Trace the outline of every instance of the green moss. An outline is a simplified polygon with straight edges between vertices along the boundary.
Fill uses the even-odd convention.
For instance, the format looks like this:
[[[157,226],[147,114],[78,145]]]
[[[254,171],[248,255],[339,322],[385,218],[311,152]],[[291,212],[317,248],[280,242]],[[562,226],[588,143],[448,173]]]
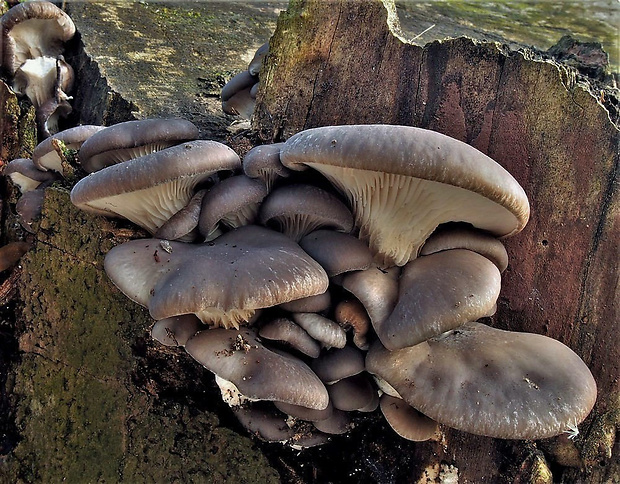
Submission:
[[[47,189],[41,221],[37,230],[35,247],[23,258],[22,301],[20,348],[24,355],[16,370],[14,392],[18,400],[16,417],[21,439],[0,476],[10,482],[277,482],[276,474],[250,440],[219,427],[218,418],[212,413],[192,411],[185,405],[159,398],[152,387],[142,389],[136,382],[138,373],[150,374],[148,361],[134,354],[133,348],[143,345],[151,320],[146,311],[123,296],[109,281],[102,268],[104,254],[112,244],[111,235],[101,229],[111,224],[100,217],[87,215],[73,207],[66,190]]]

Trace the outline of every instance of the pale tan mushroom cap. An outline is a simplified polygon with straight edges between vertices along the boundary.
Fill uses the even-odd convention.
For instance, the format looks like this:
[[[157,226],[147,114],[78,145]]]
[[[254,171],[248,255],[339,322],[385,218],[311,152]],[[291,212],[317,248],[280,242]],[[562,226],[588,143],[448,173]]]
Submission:
[[[318,170],[347,196],[355,216],[360,235],[377,255],[377,261],[385,265],[402,265],[416,257],[422,244],[439,224],[451,221],[463,221],[488,231],[499,237],[513,235],[524,227],[529,217],[529,202],[521,186],[506,170],[493,160],[471,146],[439,133],[414,127],[385,125],[351,125],[309,129],[295,135],[285,142],[280,154],[282,164],[290,169],[302,170],[308,167]]]
[[[366,365],[368,371],[386,380],[407,403],[438,422],[463,431],[496,438],[519,439],[537,439],[555,436],[584,420],[594,405],[597,393],[594,378],[584,362],[572,350],[556,340],[537,334],[512,332],[495,329],[479,323],[470,323],[415,346],[393,351],[387,350],[377,341],[367,354]]]

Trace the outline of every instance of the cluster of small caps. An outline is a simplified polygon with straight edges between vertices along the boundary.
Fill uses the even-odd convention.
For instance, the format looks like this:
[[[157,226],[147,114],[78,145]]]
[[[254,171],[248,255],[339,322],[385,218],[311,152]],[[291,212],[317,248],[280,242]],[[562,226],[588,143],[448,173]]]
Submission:
[[[235,115],[239,115],[246,119],[251,119],[255,106],[257,93],[259,85],[259,73],[263,60],[268,52],[269,46],[268,41],[258,49],[248,66],[248,69],[234,76],[222,89],[221,93],[222,109],[226,114]]]
[[[213,141],[196,140],[198,131],[190,122],[178,119],[144,119],[98,129],[80,146],[77,159],[88,175],[76,183],[70,195],[75,205],[89,212],[132,220],[154,237],[129,241],[114,248],[105,257],[105,271],[116,286],[129,298],[147,308],[155,321],[151,335],[165,345],[180,346],[215,375],[224,397],[245,427],[260,438],[306,448],[327,441],[330,435],[347,432],[355,420],[353,412],[370,412],[380,407],[390,425],[403,437],[413,440],[438,438],[438,424],[490,437],[524,439],[551,437],[577,425],[587,416],[596,399],[596,384],[586,365],[566,346],[546,336],[502,331],[475,321],[494,313],[508,254],[499,239],[520,232],[529,218],[529,203],[520,185],[498,164],[469,145],[437,133],[413,127],[377,125],[324,127],[302,131],[285,142],[254,147],[242,160],[231,148]],[[40,167],[66,176],[66,165],[51,156]]]
[[[72,109],[69,102],[71,98],[68,94],[73,89],[74,75],[72,67],[63,59],[64,45],[75,35],[75,26],[70,17],[62,10],[49,1],[29,1],[12,6],[0,19],[1,33],[0,45],[1,64],[5,75],[12,79],[12,88],[18,94],[27,96],[35,107],[38,127],[45,138],[58,131],[59,118],[68,116]]]

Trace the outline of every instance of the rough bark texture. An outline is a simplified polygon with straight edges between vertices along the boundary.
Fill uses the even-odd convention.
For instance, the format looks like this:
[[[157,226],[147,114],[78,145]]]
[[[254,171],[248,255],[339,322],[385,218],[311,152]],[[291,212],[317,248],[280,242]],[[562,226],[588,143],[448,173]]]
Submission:
[[[526,53],[509,52],[496,43],[478,43],[465,38],[434,42],[422,48],[405,42],[394,33],[390,2],[331,2],[328,9],[323,1],[296,1],[281,18],[270,46],[270,55],[263,70],[254,125],[264,142],[280,141],[301,130],[321,125],[384,123],[418,126],[438,131],[468,143],[494,158],[515,176],[531,199],[532,217],[524,232],[506,242],[511,264],[503,277],[503,288],[493,325],[506,329],[539,333],[561,340],[579,354],[592,370],[599,388],[598,403],[573,444],[564,437],[536,443],[502,442],[447,430],[445,444],[434,447],[432,457],[424,445],[412,450],[430,468],[440,468],[442,462],[455,466],[462,482],[478,482],[499,474],[506,478],[529,479],[544,451],[555,480],[607,482],[620,479],[620,463],[614,433],[620,423],[620,341],[617,329],[620,305],[618,271],[620,224],[618,129],[600,100],[604,99],[570,69],[551,61],[536,60]],[[578,450],[580,458],[567,461],[567,455]]]

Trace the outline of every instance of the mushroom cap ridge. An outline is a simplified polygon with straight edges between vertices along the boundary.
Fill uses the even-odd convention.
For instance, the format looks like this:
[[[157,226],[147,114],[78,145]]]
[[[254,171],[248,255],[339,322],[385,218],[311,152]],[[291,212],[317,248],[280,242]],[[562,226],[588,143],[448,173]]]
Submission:
[[[569,348],[560,342],[538,334],[510,332],[489,327],[480,323],[469,323],[415,346],[393,351],[387,350],[377,341],[367,354],[366,365],[368,371],[386,380],[407,403],[436,421],[456,429],[496,438],[519,439],[540,439],[554,436],[583,421],[594,405],[596,398],[596,383],[585,363]]]
[[[420,246],[437,225],[449,221],[465,221],[501,237],[513,235],[524,227],[529,217],[529,202],[521,186],[502,166],[470,145],[436,132],[409,126],[381,125],[349,125],[314,128],[298,133],[285,142],[280,154],[281,163],[290,169],[303,170],[306,166],[316,169],[326,176],[349,197],[360,232],[360,238],[370,238],[371,248],[384,255],[373,239],[376,226],[365,222],[368,200],[359,200],[363,193],[377,190],[377,185],[413,183],[412,179],[434,182],[432,189],[436,191],[448,186],[459,188],[471,193],[472,201],[486,206],[498,214],[492,218],[476,210],[472,211],[476,220],[460,219],[452,214],[446,219],[434,219],[431,225],[413,229],[418,232],[411,247],[398,254],[387,254],[388,263],[402,265],[416,256]],[[409,213],[422,210],[420,200],[398,200],[395,207]],[[380,173],[396,177],[405,176],[408,180],[373,180],[375,186],[367,187],[364,177],[370,175],[376,178]],[[397,220],[396,235],[390,237],[403,237],[400,225],[409,225],[403,220]],[[460,199],[456,202],[459,213],[463,203]],[[445,208],[441,206],[432,206],[432,211]],[[455,192],[461,199],[466,193]],[[398,191],[401,198],[403,189],[399,186]]]

